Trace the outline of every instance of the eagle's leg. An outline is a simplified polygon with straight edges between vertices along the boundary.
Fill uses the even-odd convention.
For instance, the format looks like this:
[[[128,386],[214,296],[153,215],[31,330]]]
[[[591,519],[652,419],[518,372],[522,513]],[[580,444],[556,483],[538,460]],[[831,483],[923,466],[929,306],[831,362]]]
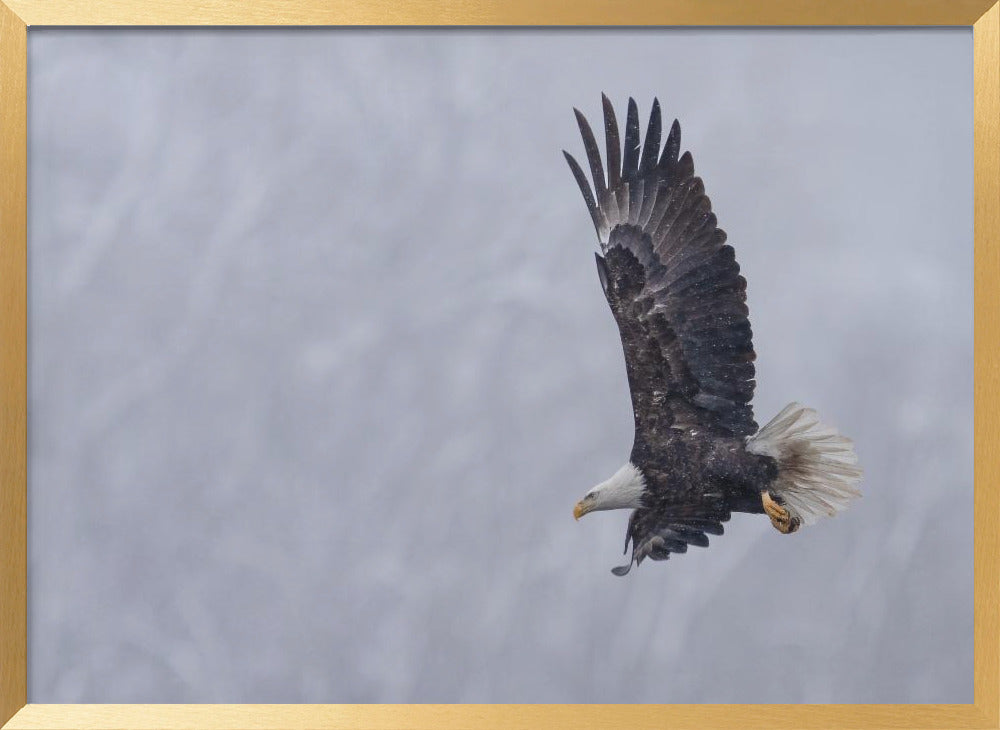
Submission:
[[[792,516],[786,508],[767,490],[763,490],[761,496],[764,510],[769,517],[774,527],[783,534],[789,534],[795,532],[800,526],[800,522],[798,518]]]

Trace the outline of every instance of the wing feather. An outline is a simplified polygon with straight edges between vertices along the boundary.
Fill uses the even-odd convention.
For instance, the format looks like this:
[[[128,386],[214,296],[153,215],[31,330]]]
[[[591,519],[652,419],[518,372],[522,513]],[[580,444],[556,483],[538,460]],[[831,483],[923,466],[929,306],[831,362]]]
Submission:
[[[638,179],[639,155],[641,146],[638,108],[634,99],[630,97],[628,104],[624,150],[623,167],[622,173],[625,180],[632,181]]]
[[[658,165],[663,168],[671,167],[677,164],[680,147],[680,138],[681,132],[679,122],[676,118],[673,122]]]
[[[585,174],[576,160],[568,152],[564,151],[564,155],[568,163],[582,193],[591,216],[600,241],[604,243],[609,239],[610,229],[604,210],[598,207]]]
[[[639,175],[643,177],[647,176],[655,169],[658,160],[661,129],[661,115],[659,101],[654,98],[652,109],[647,129],[639,170]]]
[[[613,107],[607,96],[602,93],[602,101],[604,116],[606,140],[606,145],[608,180],[608,187],[613,190],[617,190],[622,186],[621,163],[621,149],[617,122]]]
[[[604,201],[607,191],[607,186],[605,182],[603,168],[597,143],[593,132],[587,120],[579,110],[574,109],[580,132],[583,139],[586,154],[590,165],[592,178],[594,185],[595,196],[598,201]]]

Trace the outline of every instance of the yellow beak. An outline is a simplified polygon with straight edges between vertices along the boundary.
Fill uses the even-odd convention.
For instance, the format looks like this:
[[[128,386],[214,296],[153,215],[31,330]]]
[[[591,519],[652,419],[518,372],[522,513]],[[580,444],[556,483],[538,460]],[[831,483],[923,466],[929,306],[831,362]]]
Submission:
[[[583,501],[579,501],[575,506],[573,510],[573,515],[576,520],[578,520],[585,514],[589,511],[584,505]]]

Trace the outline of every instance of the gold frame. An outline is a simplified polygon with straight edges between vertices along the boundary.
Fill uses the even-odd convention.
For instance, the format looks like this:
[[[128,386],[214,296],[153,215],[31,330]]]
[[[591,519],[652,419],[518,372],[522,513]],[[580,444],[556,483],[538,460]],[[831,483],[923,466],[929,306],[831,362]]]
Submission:
[[[998,560],[1000,455],[995,445],[1000,441],[1000,365],[1000,57],[1000,3],[995,0],[669,0],[635,0],[628,4],[596,0],[576,0],[573,4],[530,0],[477,0],[448,4],[446,0],[404,0],[366,4],[347,0],[0,0],[0,401],[0,720],[5,728],[252,728],[363,727],[367,728],[480,727],[698,728],[720,726],[748,728],[1000,728],[1000,564]],[[86,26],[90,25],[468,25],[865,26],[949,25],[974,27],[975,228],[975,357],[975,644],[974,703],[969,705],[641,705],[637,706],[511,705],[27,705],[26,384],[27,29],[32,26]]]

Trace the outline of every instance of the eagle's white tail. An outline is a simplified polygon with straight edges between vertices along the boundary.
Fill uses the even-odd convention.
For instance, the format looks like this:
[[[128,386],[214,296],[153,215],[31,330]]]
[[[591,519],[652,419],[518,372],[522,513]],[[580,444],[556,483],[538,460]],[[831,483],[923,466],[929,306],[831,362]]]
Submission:
[[[805,525],[813,524],[820,516],[832,516],[846,508],[850,499],[862,496],[858,488],[862,472],[851,440],[841,435],[835,428],[821,423],[816,411],[793,402],[787,406],[755,435],[747,438],[747,448],[750,452],[775,458],[778,462],[779,474],[770,491],[784,502],[785,508]]]

